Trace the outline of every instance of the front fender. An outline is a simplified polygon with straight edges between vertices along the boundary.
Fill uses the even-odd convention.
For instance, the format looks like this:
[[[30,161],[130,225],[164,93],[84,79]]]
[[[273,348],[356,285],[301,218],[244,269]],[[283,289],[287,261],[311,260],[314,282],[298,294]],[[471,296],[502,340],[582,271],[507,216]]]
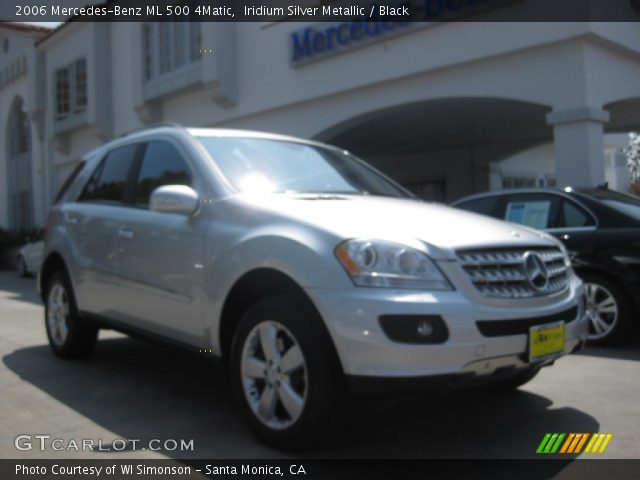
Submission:
[[[205,327],[209,330],[212,347],[217,350],[219,346],[218,332],[222,310],[229,293],[238,280],[251,271],[264,268],[275,270],[287,276],[302,288],[348,288],[354,285],[335,257],[331,245],[339,243],[336,239],[321,239],[315,240],[304,232],[291,230],[285,234],[258,230],[251,235],[240,239],[222,255],[217,254],[215,245],[206,246],[205,282],[207,294],[205,309]]]

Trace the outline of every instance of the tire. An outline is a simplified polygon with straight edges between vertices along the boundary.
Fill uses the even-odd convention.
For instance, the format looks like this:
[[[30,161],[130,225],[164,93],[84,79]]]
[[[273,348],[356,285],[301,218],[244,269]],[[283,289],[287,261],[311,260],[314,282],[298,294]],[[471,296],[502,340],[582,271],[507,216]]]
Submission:
[[[619,286],[603,276],[595,274],[588,273],[580,275],[585,283],[587,298],[587,314],[589,322],[589,332],[587,338],[587,342],[592,345],[612,345],[622,340],[630,328],[633,315],[633,307],[629,298]]]
[[[62,272],[54,273],[47,283],[45,299],[45,326],[50,346],[56,355],[63,358],[81,358],[90,356],[95,349],[98,336],[98,328],[88,325],[84,319],[79,316],[71,284],[66,273]]]
[[[17,268],[18,274],[21,278],[25,278],[29,276],[29,272],[28,271],[26,262],[23,256],[21,254],[18,259],[18,263]]]
[[[512,391],[527,383],[537,376],[540,370],[539,368],[531,367],[513,376],[503,380],[496,381],[489,386],[490,390],[497,391]]]
[[[333,431],[341,425],[341,412],[345,412],[346,390],[341,369],[333,344],[325,327],[315,310],[303,302],[299,302],[283,296],[273,296],[259,301],[246,312],[235,331],[231,349],[230,375],[234,392],[251,429],[267,444],[276,448],[292,451],[301,451],[319,444]]]

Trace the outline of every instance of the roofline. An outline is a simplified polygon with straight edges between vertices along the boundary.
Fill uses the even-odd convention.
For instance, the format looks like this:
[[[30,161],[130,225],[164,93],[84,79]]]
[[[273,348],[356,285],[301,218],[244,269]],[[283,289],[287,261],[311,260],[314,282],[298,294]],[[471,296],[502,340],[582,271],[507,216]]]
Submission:
[[[333,145],[309,139],[293,136],[263,131],[225,128],[207,127],[183,127],[191,136],[204,136],[239,137],[286,141],[305,144],[312,145],[344,151],[345,150]]]
[[[57,26],[56,28],[51,30],[45,35],[40,38],[35,42],[35,46],[37,47],[52,37],[57,33],[73,22],[74,16],[66,21]]]
[[[557,193],[568,196],[573,193],[588,196],[590,190],[599,190],[601,187],[589,187],[568,185],[564,187],[519,187],[507,188],[499,190],[491,190],[473,194],[462,197],[452,202],[451,205],[459,203],[463,201],[472,200],[485,197],[515,193],[538,193],[542,192]]]
[[[35,33],[39,34],[46,35],[50,34],[54,29],[50,27],[38,26],[36,25],[26,24],[15,22],[8,22],[0,22],[0,28],[6,28],[27,33]]]
[[[159,124],[145,127],[125,133],[111,140],[111,141],[134,138],[157,131],[169,130],[172,131],[181,131],[192,137],[202,136],[236,138],[248,138],[285,141],[317,146],[337,150],[344,152],[347,151],[337,146],[304,138],[276,133],[252,130],[211,127],[192,127],[184,126],[174,122],[162,122]]]
[[[497,190],[486,191],[465,196],[451,202],[451,205],[455,205],[464,201],[473,200],[486,197],[515,193],[538,193],[542,192],[563,193],[567,193],[564,188],[554,187],[525,187],[523,188],[516,187],[512,188]],[[567,188],[571,188],[573,191],[573,187],[564,187]]]
[[[45,42],[52,37],[69,25],[78,21],[79,16],[72,16],[52,30],[46,35],[39,39],[35,44],[37,46]],[[101,7],[108,7],[110,3],[112,3],[116,0],[104,0],[103,2],[95,3],[91,3],[90,6]],[[87,23],[91,22],[82,21],[80,22]]]
[[[206,136],[228,138],[249,138],[269,140],[285,141],[314,146],[332,149],[337,151],[346,152],[346,150],[340,148],[332,145],[303,138],[274,133],[251,130],[205,127],[185,127],[179,124],[172,122],[167,122],[156,125],[152,125],[128,132],[118,136],[87,152],[83,155],[83,159],[99,153],[105,149],[117,144],[138,140],[151,134],[165,132],[179,132],[190,137]]]

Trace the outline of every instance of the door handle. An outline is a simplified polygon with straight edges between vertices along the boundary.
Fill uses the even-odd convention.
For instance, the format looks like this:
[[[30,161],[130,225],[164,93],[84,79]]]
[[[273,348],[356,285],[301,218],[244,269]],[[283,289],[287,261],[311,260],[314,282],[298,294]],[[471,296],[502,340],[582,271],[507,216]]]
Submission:
[[[133,231],[130,229],[126,227],[120,227],[118,230],[118,236],[125,239],[129,240],[133,239],[135,235]]]
[[[78,222],[78,217],[75,215],[70,213],[66,213],[64,217],[65,222],[72,225],[76,225]]]

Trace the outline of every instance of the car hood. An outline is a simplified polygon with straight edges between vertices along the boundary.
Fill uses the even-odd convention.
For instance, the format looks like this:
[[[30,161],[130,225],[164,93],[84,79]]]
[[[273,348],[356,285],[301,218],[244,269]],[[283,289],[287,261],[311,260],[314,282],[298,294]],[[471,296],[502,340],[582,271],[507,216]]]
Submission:
[[[418,240],[440,250],[442,256],[448,256],[446,251],[466,248],[506,246],[548,246],[557,244],[548,234],[525,227],[442,205],[414,200],[370,196],[291,194],[272,194],[268,196],[245,197],[256,207],[280,216],[330,232],[341,238],[371,238],[408,243]]]

